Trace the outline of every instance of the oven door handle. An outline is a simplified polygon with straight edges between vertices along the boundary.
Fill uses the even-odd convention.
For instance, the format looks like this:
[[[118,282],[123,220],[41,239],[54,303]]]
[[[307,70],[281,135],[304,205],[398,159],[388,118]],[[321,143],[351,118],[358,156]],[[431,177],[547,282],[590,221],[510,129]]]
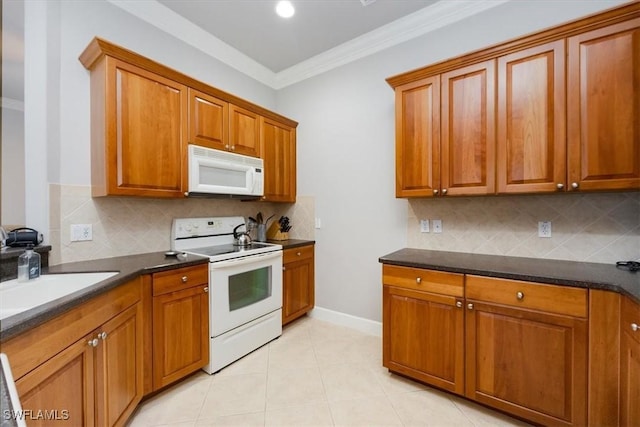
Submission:
[[[224,261],[215,262],[211,263],[211,269],[219,269],[238,266],[243,265],[254,263],[258,261],[263,261],[280,257],[282,257],[282,251],[275,251],[269,253],[252,255],[245,257],[238,258]]]

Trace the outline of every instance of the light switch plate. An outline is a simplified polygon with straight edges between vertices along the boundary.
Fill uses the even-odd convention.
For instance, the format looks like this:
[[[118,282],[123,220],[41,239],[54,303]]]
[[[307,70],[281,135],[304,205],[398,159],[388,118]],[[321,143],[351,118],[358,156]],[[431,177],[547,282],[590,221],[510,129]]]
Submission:
[[[552,236],[551,225],[551,221],[539,221],[538,224],[538,236],[542,238],[549,238]]]
[[[442,220],[438,219],[433,219],[432,222],[433,232],[436,233],[442,233],[443,231],[443,227]]]
[[[429,220],[427,219],[422,219],[424,220],[420,220],[420,232],[423,233],[429,233]]]

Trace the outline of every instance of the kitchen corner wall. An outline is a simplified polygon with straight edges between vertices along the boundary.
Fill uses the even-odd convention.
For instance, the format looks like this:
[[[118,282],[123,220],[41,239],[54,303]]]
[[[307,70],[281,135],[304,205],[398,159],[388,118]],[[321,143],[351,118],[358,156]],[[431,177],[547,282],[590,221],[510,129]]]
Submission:
[[[288,216],[293,226],[289,234],[291,238],[314,239],[315,202],[313,197],[298,196],[296,204],[281,204],[257,202],[243,202],[238,200],[208,199],[201,198],[172,200],[116,197],[91,198],[91,186],[82,186],[51,184],[49,188],[50,210],[50,222],[49,239],[52,249],[50,256],[50,265],[78,261],[168,250],[170,246],[170,236],[172,220],[177,217],[235,216],[255,216],[260,211],[267,217],[274,213],[278,219],[282,214]],[[70,224],[92,224],[93,241],[70,242]]]
[[[561,194],[538,196],[511,196],[495,197],[416,199],[409,201],[408,222],[408,246],[415,248],[474,253],[605,263],[611,263],[622,260],[640,260],[640,193],[599,193],[595,194]],[[420,219],[441,219],[443,223],[443,233],[434,235],[431,222],[430,233],[420,233]],[[552,238],[538,237],[538,221],[552,221]]]

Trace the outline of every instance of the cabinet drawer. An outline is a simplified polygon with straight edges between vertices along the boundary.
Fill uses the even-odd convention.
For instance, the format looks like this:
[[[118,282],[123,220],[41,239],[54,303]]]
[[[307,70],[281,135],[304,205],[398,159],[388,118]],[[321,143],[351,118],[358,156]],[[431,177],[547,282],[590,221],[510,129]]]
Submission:
[[[283,264],[294,262],[305,259],[314,258],[314,245],[309,245],[307,246],[299,247],[283,250]]]
[[[208,265],[206,264],[201,266],[182,268],[153,274],[153,295],[155,296],[188,288],[197,285],[208,283]]]
[[[464,296],[464,275],[455,273],[450,273],[431,270],[389,265],[383,265],[383,284],[417,290],[425,291],[453,296]]]
[[[466,298],[470,299],[507,305],[520,308],[524,308],[585,318],[587,317],[587,302],[588,290],[586,289],[544,284],[496,278],[467,275],[466,286]]]

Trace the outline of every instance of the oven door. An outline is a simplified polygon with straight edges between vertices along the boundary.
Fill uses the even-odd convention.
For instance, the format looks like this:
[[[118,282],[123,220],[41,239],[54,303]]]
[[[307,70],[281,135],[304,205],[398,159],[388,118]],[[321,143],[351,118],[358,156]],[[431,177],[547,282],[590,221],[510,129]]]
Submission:
[[[211,263],[209,284],[210,292],[210,330],[212,337],[214,337],[281,308],[282,304],[282,251],[277,251]]]

